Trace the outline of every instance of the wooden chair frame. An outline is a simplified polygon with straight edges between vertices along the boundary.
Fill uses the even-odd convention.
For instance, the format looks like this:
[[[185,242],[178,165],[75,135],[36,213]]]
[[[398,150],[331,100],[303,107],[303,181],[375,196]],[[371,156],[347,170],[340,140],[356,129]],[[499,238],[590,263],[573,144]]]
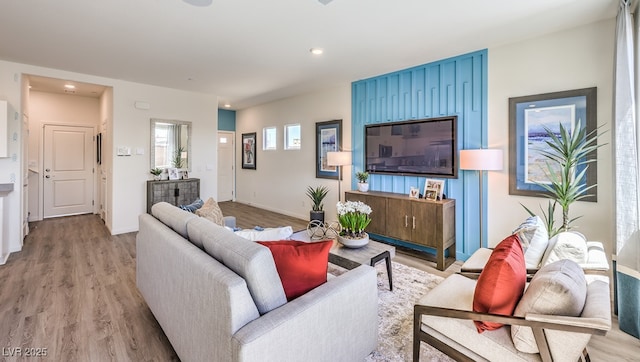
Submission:
[[[553,361],[544,329],[552,329],[564,331],[600,335],[605,335],[611,327],[610,322],[596,318],[590,318],[529,314],[524,317],[507,316],[454,309],[421,305],[414,305],[414,312],[413,362],[419,362],[420,350],[420,343],[423,341],[458,361],[474,361],[461,352],[421,330],[423,315],[480,321],[488,321],[502,323],[506,325],[518,325],[531,327],[543,362]],[[586,347],[580,360],[590,361]]]

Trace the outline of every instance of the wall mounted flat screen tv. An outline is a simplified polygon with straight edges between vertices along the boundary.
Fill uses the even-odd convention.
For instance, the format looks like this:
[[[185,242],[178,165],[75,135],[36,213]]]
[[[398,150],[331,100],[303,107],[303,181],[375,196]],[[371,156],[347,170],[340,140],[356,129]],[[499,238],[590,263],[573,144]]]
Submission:
[[[458,172],[457,124],[457,116],[444,117],[387,123],[365,125],[365,156],[366,172],[373,173],[403,175],[413,175],[442,178],[457,178]]]

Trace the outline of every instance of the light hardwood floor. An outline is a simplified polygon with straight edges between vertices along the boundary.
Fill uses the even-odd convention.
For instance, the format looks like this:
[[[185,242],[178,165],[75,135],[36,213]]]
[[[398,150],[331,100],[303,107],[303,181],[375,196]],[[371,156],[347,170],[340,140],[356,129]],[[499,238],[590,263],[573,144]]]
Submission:
[[[23,356],[27,348],[47,348],[47,358],[42,360],[60,361],[174,361],[178,358],[135,286],[135,232],[112,237],[96,215],[81,215],[47,220],[31,224],[31,232],[25,241],[23,251],[11,255],[6,265],[0,267],[0,360],[35,360]],[[592,361],[639,361],[640,341],[619,331],[616,323],[613,330],[605,337],[594,337],[590,345]],[[236,215],[239,226],[245,228],[291,225],[296,230],[306,228],[306,221],[258,209],[242,204],[227,202],[220,205],[226,215]],[[444,272],[437,271],[431,263],[398,251],[394,260],[435,274],[448,275],[460,268],[458,262]],[[23,358],[8,357],[11,352],[16,353],[16,348],[21,348]]]

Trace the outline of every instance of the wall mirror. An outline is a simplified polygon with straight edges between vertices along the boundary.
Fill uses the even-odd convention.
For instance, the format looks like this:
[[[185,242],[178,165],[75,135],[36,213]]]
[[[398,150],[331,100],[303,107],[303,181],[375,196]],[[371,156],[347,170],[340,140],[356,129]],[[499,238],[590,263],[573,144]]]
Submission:
[[[150,154],[150,167],[163,169],[176,167],[183,169],[191,170],[191,122],[185,121],[157,119],[152,118],[150,124],[151,145]]]

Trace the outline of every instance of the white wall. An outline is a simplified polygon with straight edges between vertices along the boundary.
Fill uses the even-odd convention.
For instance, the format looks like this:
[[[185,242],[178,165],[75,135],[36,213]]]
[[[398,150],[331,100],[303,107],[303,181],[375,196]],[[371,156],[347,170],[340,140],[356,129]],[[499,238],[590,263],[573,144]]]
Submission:
[[[134,149],[140,147],[144,149],[144,155],[136,155],[129,157],[117,157],[110,143],[105,145],[103,156],[105,160],[103,167],[108,181],[106,226],[115,234],[138,230],[138,215],[146,211],[146,181],[150,179],[149,166],[150,118],[170,118],[193,122],[193,169],[190,175],[201,179],[201,195],[215,195],[217,188],[216,156],[217,112],[217,96],[183,91],[100,77],[4,61],[0,61],[0,98],[8,100],[14,110],[20,110],[22,102],[26,102],[21,95],[21,79],[23,74],[35,75],[96,84],[112,87],[101,100],[100,114],[101,122],[106,121],[106,131],[113,136],[113,144],[129,146]],[[20,147],[19,141],[10,145],[10,150],[17,154],[17,159],[0,159],[0,183],[8,182],[12,174],[16,175],[16,185],[22,185]],[[11,251],[21,250],[20,235],[20,213],[11,213],[9,223],[9,246]],[[20,211],[21,191],[10,193],[5,205],[8,209]],[[152,109],[144,111],[134,108],[134,101],[144,101],[150,103]],[[18,120],[10,122],[10,132],[19,131],[20,116]]]
[[[139,84],[120,82],[114,86],[113,147],[124,146],[131,147],[133,155],[129,157],[117,157],[113,151],[113,199],[112,211],[113,223],[112,233],[116,234],[138,230],[138,214],[146,212],[146,180],[151,180],[149,155],[150,145],[150,118],[172,119],[192,122],[192,169],[190,176],[201,180],[201,197],[205,199],[210,196],[217,197],[217,96],[201,94]],[[134,107],[134,101],[143,101],[150,104],[150,110],[139,110]],[[143,148],[145,155],[135,155],[136,148]]]
[[[256,170],[241,169],[241,154],[237,151],[236,198],[238,202],[250,204],[284,214],[309,220],[310,200],[305,194],[307,186],[325,185],[331,190],[324,202],[325,220],[336,220],[336,207],[339,183],[335,180],[315,178],[316,142],[315,123],[339,119],[343,122],[342,144],[344,149],[351,150],[351,87],[349,83],[325,90],[281,100],[242,110],[236,113],[236,144],[240,147],[243,133],[257,132],[257,145]],[[283,150],[283,126],[292,123],[301,123],[301,150]],[[262,129],[268,126],[277,126],[277,150],[263,152]],[[344,167],[345,176],[342,185],[342,190],[350,190],[352,167]]]
[[[507,98],[597,86],[598,125],[603,125],[607,132],[598,141],[609,144],[598,151],[598,203],[578,202],[572,205],[570,212],[573,217],[583,215],[575,224],[589,239],[604,241],[608,253],[612,253],[613,227],[613,185],[611,140],[612,112],[612,85],[615,19],[606,21],[513,44],[489,49],[488,75],[489,93],[488,102],[489,148],[502,148],[508,156],[509,120]],[[508,195],[508,160],[504,159],[504,172],[489,172],[488,223],[489,245],[496,245],[528,216],[520,203],[535,211],[539,210],[539,205],[547,206],[547,199]],[[562,218],[558,212],[556,219]]]

